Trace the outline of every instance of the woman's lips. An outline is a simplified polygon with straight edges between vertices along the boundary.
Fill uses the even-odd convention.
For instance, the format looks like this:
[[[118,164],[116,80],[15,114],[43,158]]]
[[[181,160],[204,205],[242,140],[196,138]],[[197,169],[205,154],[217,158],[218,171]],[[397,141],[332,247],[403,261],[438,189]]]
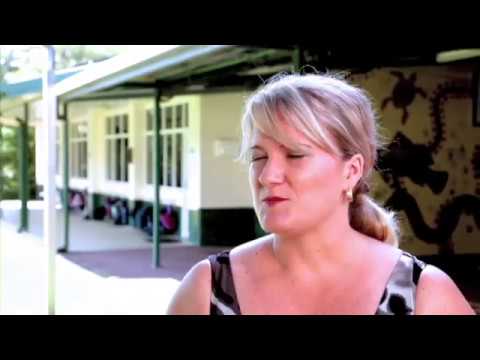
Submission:
[[[286,198],[276,197],[268,197],[264,199],[263,198],[263,202],[269,206],[273,206],[280,203],[285,201],[287,200]]]

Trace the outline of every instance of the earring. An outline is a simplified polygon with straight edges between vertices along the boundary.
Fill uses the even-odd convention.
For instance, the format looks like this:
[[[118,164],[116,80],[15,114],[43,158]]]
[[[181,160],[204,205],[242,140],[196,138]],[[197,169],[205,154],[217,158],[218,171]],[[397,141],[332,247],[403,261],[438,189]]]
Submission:
[[[346,195],[349,202],[352,202],[353,200],[353,196],[352,189],[348,189],[350,190],[346,191]]]

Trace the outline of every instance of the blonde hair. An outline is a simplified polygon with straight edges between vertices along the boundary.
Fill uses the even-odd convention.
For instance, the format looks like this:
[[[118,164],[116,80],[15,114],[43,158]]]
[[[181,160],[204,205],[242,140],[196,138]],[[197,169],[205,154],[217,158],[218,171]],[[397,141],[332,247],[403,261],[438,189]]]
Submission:
[[[371,100],[365,91],[349,83],[339,75],[327,74],[279,74],[271,79],[248,98],[242,120],[242,130],[243,136],[239,159],[245,161],[249,153],[254,129],[266,134],[278,142],[293,150],[298,146],[282,132],[279,123],[282,119],[321,148],[345,160],[356,154],[361,154],[364,159],[363,175],[353,189],[353,199],[349,208],[349,218],[352,228],[366,235],[398,247],[398,227],[393,213],[381,207],[368,195],[370,176],[377,159],[377,149],[383,145],[378,130],[375,112]]]

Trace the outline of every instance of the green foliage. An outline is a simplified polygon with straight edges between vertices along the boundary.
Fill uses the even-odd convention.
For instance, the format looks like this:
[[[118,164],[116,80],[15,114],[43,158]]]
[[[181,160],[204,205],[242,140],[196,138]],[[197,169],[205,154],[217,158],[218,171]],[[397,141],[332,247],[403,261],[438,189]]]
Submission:
[[[15,128],[2,126],[0,129],[0,178],[0,199],[19,199],[19,174],[19,157],[18,134],[19,128]],[[35,161],[34,128],[28,128],[28,169],[29,191],[29,198],[35,198]]]
[[[2,126],[0,122],[0,199],[19,199],[19,159],[18,134],[19,130],[16,128]],[[35,157],[34,128],[28,128],[28,168],[29,190],[29,198],[35,197]],[[12,53],[2,53],[0,57],[0,83],[4,80],[5,75],[10,71],[15,70],[12,64],[14,58]],[[3,98],[5,94],[0,94],[0,105]]]

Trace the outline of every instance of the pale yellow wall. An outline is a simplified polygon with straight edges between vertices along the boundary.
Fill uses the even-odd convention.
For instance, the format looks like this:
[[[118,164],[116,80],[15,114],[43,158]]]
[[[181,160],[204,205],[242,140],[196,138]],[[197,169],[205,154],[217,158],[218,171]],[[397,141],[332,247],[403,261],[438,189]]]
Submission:
[[[471,73],[468,68],[450,66],[437,66],[435,67],[419,67],[399,69],[380,69],[372,71],[365,75],[352,76],[352,81],[367,89],[375,100],[380,117],[380,123],[385,129],[389,140],[399,130],[415,143],[425,144],[431,140],[433,135],[430,101],[439,84],[450,82],[470,82]],[[429,187],[417,185],[408,178],[403,177],[404,185],[415,198],[426,223],[431,227],[436,227],[434,220],[443,204],[461,194],[469,194],[480,198],[479,194],[474,193],[479,180],[474,180],[471,161],[475,144],[480,144],[480,128],[472,127],[472,98],[450,98],[445,103],[445,139],[437,155],[433,155],[434,163],[430,169],[448,172],[448,181],[441,194],[434,194]],[[379,110],[383,99],[389,96],[398,79],[389,72],[393,70],[402,71],[408,78],[412,72],[417,73],[416,85],[427,93],[426,99],[418,95],[408,108],[410,115],[405,126],[401,122],[403,111],[394,107],[391,102],[383,111]],[[480,253],[480,230],[476,227],[472,216],[464,213],[453,235],[456,253]],[[404,237],[401,247],[416,254],[435,254],[438,250],[436,245],[431,245],[417,239],[403,211],[399,213]],[[379,175],[375,176],[376,189],[373,193],[382,203],[391,195],[392,191]],[[460,150],[462,144],[466,150],[463,154]],[[453,153],[453,159],[449,161],[449,152]]]
[[[201,154],[202,158],[201,208],[238,208],[252,206],[248,183],[248,167],[234,160],[238,155],[241,132],[241,118],[243,107],[247,93],[226,93],[224,94],[217,94],[203,95],[201,101],[202,105],[201,128],[202,150]],[[215,145],[227,145],[227,150],[224,154],[215,153]]]

